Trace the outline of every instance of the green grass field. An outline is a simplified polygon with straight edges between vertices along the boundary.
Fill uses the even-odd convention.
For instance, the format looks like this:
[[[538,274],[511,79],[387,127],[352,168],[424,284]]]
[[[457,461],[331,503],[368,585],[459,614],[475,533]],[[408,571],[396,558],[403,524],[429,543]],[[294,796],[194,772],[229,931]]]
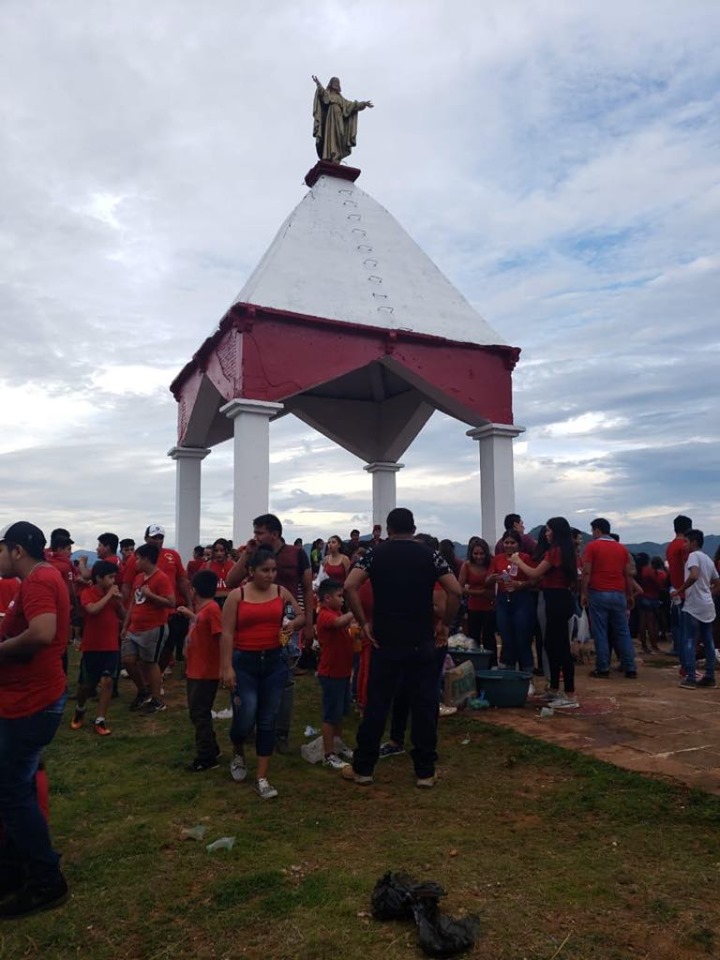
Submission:
[[[481,916],[481,936],[473,956],[498,960],[668,958],[717,956],[720,949],[718,894],[720,887],[720,800],[632,774],[461,715],[441,722],[439,785],[429,792],[416,790],[409,756],[380,761],[374,786],[366,789],[341,780],[339,773],[306,764],[298,754],[274,759],[270,777],[281,796],[263,803],[247,784],[234,784],[228,775],[229,747],[219,769],[198,775],[185,770],[193,755],[192,730],[184,710],[182,681],[168,684],[169,711],[151,718],[128,713],[128,681],[111,707],[111,738],[68,729],[72,703],[46,759],[51,782],[52,832],[73,896],[64,908],[0,926],[0,959],[171,960],[242,957],[393,960],[421,956],[411,924],[379,924],[369,918],[369,897],[377,877],[392,868],[439,881],[449,892],[443,906],[451,913],[475,912]],[[306,723],[319,727],[319,695],[314,678],[297,680],[294,744],[299,748]],[[205,844],[224,835],[237,838],[233,850],[207,854]],[[204,842],[180,839],[182,827],[208,826]],[[225,745],[229,721],[217,722]]]

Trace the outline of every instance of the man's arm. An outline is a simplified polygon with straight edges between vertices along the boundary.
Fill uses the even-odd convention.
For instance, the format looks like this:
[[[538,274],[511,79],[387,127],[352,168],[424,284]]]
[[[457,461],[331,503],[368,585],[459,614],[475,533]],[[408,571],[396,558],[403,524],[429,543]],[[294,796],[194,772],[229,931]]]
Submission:
[[[30,620],[26,629],[21,633],[0,643],[0,664],[8,660],[14,660],[32,656],[39,650],[52,644],[57,631],[57,614],[48,612],[40,614]]]
[[[625,567],[625,584],[627,603],[628,609],[632,609],[635,604],[635,587],[637,586],[633,572],[635,568],[634,561],[630,558]]]
[[[177,584],[181,597],[188,607],[192,607],[192,596],[189,579],[186,574],[183,576],[178,578]]]
[[[305,623],[303,629],[303,636],[304,646],[311,647],[314,637],[314,630],[312,613],[314,604],[314,598],[312,586],[312,573],[309,564],[303,572],[302,581],[302,590],[304,603],[305,617]]]
[[[695,583],[698,578],[700,570],[698,566],[691,566],[687,576],[681,587],[677,590],[671,587],[670,592],[671,594],[676,593],[682,594],[691,586]]]
[[[439,577],[438,582],[446,593],[447,597],[443,619],[443,623],[448,627],[453,623],[458,612],[462,595],[462,590],[458,581],[454,574],[450,572]]]
[[[229,589],[233,589],[241,585],[247,577],[247,561],[257,547],[256,541],[250,539],[240,554],[238,559],[233,566],[225,579],[226,585]]]
[[[588,591],[589,583],[592,571],[592,561],[584,561],[581,583],[580,602],[582,607],[586,607],[588,604]]]
[[[359,596],[359,589],[369,578],[367,571],[357,566],[350,571],[344,583],[344,596],[347,604],[361,629],[372,643],[377,646],[365,616]]]

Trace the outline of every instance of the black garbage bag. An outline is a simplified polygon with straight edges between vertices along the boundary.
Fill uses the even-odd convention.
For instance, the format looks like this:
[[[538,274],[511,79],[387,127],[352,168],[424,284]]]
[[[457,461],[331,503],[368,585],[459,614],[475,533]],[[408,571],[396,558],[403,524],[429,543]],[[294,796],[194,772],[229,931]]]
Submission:
[[[424,953],[432,957],[442,958],[451,957],[471,949],[477,940],[480,924],[479,916],[471,915],[462,919],[455,919],[439,912],[437,899],[423,899],[416,902],[413,908],[413,915],[417,926],[420,946]]]
[[[444,889],[432,881],[419,883],[407,874],[388,872],[377,881],[371,897],[371,905],[373,918],[380,921],[412,919],[414,906],[421,900],[437,904],[438,900],[445,895]]]

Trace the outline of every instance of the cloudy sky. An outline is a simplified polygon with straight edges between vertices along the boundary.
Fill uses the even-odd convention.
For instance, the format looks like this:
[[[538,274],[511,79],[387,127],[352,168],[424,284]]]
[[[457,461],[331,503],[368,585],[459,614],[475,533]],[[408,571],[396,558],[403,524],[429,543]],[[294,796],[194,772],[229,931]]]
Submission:
[[[275,0],[213,1],[4,0],[0,8],[0,318],[2,324],[0,465],[5,521],[29,517],[48,529],[63,524],[86,546],[105,528],[138,538],[147,522],[162,521],[174,535],[174,465],[165,454],[175,441],[176,407],[167,386],[232,302],[288,212],[304,197],[303,175],[316,159],[311,134],[312,75],[341,77],[347,97],[374,100],[377,109],[361,114],[354,163],[363,169],[359,185],[392,213],[506,341],[523,349],[515,375],[515,420],[528,430],[516,444],[517,507],[530,526],[560,512],[582,527],[597,513],[608,515],[626,540],[668,539],[672,515],[687,511],[706,532],[720,532],[717,304],[720,300],[720,168],[719,164],[720,6],[715,0],[407,0]],[[295,536],[314,537],[370,525],[370,481],[360,462],[289,416],[272,425],[271,505]],[[462,424],[436,413],[404,458],[397,494],[425,530],[463,540],[479,529],[478,449]],[[204,463],[203,539],[232,534],[231,444],[216,448]]]

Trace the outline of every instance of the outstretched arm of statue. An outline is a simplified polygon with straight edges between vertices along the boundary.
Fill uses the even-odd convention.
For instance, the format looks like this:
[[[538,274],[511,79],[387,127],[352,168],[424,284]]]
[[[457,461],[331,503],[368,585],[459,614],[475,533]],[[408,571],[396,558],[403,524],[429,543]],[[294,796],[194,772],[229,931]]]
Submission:
[[[316,84],[316,85],[318,89],[322,94],[324,92],[324,88],[316,75],[312,75],[312,79]]]
[[[366,108],[374,108],[374,104],[370,101],[361,101],[358,105],[358,110],[362,110]]]

